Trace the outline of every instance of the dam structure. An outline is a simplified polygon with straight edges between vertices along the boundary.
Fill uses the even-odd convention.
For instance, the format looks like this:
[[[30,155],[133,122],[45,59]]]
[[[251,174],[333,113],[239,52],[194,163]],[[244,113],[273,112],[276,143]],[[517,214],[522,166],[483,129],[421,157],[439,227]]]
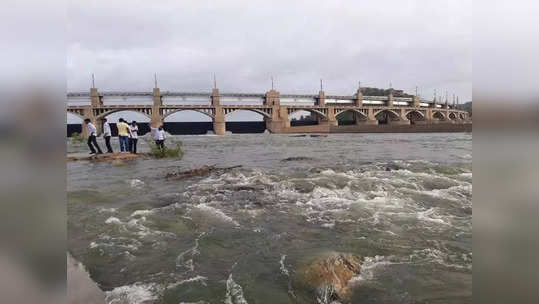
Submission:
[[[88,92],[67,92],[67,111],[83,119],[89,118],[100,131],[102,126],[102,119],[111,114],[121,111],[132,111],[140,113],[148,117],[151,125],[155,127],[162,124],[165,118],[180,111],[192,110],[203,114],[211,118],[214,133],[218,135],[226,135],[226,120],[228,115],[237,111],[250,111],[262,115],[267,130],[272,133],[328,133],[351,132],[376,132],[382,130],[412,131],[417,129],[425,131],[464,130],[471,129],[471,119],[468,112],[457,109],[455,103],[449,104],[446,96],[445,102],[423,99],[416,95],[409,97],[394,97],[394,90],[390,88],[388,96],[364,96],[360,87],[354,95],[326,95],[322,89],[315,95],[283,94],[273,88],[265,93],[222,93],[215,86],[210,93],[202,93],[161,91],[157,86],[150,92],[101,92],[93,86]],[[295,126],[291,125],[294,114],[302,111],[309,112],[317,124],[313,125]],[[339,117],[348,116],[353,123],[339,126]],[[82,128],[84,136],[87,128]]]

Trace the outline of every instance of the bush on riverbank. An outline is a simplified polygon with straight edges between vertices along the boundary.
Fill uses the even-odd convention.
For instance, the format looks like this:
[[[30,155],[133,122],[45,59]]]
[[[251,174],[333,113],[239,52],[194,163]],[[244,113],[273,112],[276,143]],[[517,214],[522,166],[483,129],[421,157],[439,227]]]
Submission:
[[[85,140],[83,136],[77,132],[73,132],[71,135],[71,140],[74,142],[79,143],[83,143]]]
[[[183,149],[182,148],[182,142],[175,142],[169,143],[169,146],[165,146],[165,148],[164,149],[160,149],[155,142],[156,141],[150,140],[145,140],[148,145],[150,149],[149,155],[155,158],[182,158],[184,153]]]

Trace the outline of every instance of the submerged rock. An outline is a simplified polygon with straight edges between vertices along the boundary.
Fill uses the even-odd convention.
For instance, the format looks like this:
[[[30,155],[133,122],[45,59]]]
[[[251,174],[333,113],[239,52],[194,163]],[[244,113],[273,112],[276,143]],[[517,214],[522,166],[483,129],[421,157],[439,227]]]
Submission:
[[[298,272],[299,278],[301,281],[317,291],[318,301],[324,303],[330,303],[337,300],[347,299],[350,295],[350,290],[349,281],[360,273],[361,265],[359,257],[351,254],[333,252],[310,261],[301,267]]]

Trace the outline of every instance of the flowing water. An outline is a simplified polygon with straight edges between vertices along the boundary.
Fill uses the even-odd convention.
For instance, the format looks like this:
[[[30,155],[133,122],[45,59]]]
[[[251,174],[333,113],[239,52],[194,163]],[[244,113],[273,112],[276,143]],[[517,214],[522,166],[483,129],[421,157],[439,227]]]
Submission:
[[[352,295],[340,303],[472,303],[472,135],[467,133],[437,134],[333,134],[326,136],[253,134],[218,136],[172,136],[172,140],[182,140],[186,153],[182,160],[141,159],[126,164],[77,162],[68,162],[68,250],[86,266],[92,277],[107,294],[108,303],[330,303],[308,285],[297,282],[296,272],[306,261],[326,252],[352,253],[362,258],[361,272],[350,281]],[[165,178],[166,173],[215,164],[222,167],[242,166],[225,172],[179,180]],[[87,151],[83,145],[68,144],[68,152]]]

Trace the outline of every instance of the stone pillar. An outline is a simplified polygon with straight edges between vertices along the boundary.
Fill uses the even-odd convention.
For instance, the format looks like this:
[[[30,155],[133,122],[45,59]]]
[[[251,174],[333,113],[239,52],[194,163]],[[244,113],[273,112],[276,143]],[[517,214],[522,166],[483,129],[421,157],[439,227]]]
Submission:
[[[288,110],[286,106],[273,106],[272,115],[271,119],[266,117],[265,120],[266,124],[266,128],[269,132],[274,133],[281,133],[284,128],[290,128],[290,122],[288,116]]]
[[[217,106],[214,108],[215,112],[213,120],[213,124],[214,134],[219,135],[225,135],[226,133],[226,123],[225,116],[223,110],[221,106]]]
[[[265,95],[264,105],[269,106],[280,106],[280,92],[279,92],[275,90],[269,90]]]
[[[363,96],[362,92],[358,89],[357,94],[356,92],[355,106],[358,107],[362,107],[363,105]]]
[[[91,88],[90,90],[90,94],[91,104],[89,108],[84,110],[84,118],[90,118],[92,123],[95,125],[97,130],[98,134],[100,134],[102,130],[102,121],[98,122],[94,114],[93,109],[96,108],[103,106],[103,102],[98,92],[97,88]],[[84,137],[85,137],[89,136],[88,135],[87,129],[83,121],[82,128],[82,133]]]
[[[320,92],[319,90],[319,97],[318,95],[317,105],[321,107],[325,107],[325,92],[321,90]]]
[[[376,125],[378,124],[378,120],[376,118],[374,114],[374,109],[370,107],[368,109],[367,120],[364,122],[361,123]]]
[[[163,123],[163,119],[161,113],[160,107],[162,106],[162,99],[159,88],[154,88],[153,91],[153,102],[151,120],[150,125],[155,128],[160,127]]]
[[[89,134],[88,135],[88,130],[87,126],[84,121],[84,119],[90,119],[92,124],[93,124],[97,127],[96,128],[99,128],[96,117],[95,116],[93,111],[93,107],[90,105],[91,106],[86,106],[84,109],[84,118],[82,124],[82,136],[85,138],[87,138]],[[99,129],[98,129],[98,131],[99,133]]]
[[[420,98],[417,96],[413,96],[413,107],[417,107],[416,108],[420,107]]]
[[[400,125],[406,125],[410,124],[410,120],[406,117],[406,110],[404,109],[400,109],[399,118],[401,119],[395,121],[390,119],[388,121],[389,124]]]
[[[91,88],[90,90],[91,106],[95,108],[96,107],[98,107],[103,106],[103,102],[98,92],[97,88]]]
[[[389,107],[393,107],[393,102],[394,100],[393,93],[392,89],[390,89],[388,97],[387,106]]]
[[[327,121],[330,126],[338,126],[338,121],[335,116],[335,112],[334,107],[330,106],[328,108],[328,121]]]
[[[220,106],[220,100],[219,89],[215,88],[212,89],[211,98],[211,102],[212,106],[217,107],[215,106]]]
[[[282,129],[286,126],[286,121],[288,121],[288,117],[287,106],[280,106],[280,92],[272,89],[265,94],[264,105],[272,107],[272,118],[265,117],[264,119],[266,123],[266,128],[269,132],[274,133],[280,133]]]
[[[279,115],[281,120],[282,120],[284,128],[290,128],[291,126],[290,120],[288,114],[288,110],[286,106],[280,106],[279,111]]]

